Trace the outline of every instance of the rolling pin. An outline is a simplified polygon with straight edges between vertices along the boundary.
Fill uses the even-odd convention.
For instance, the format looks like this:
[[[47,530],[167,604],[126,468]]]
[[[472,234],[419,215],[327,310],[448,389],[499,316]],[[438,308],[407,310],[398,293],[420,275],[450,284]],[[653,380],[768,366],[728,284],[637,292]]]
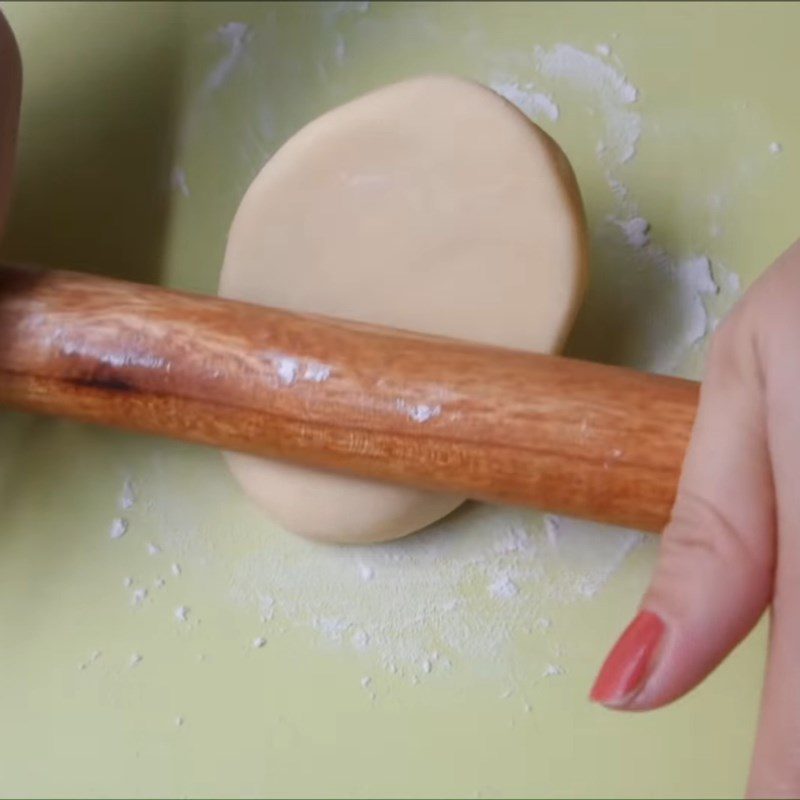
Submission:
[[[20,409],[138,431],[429,489],[460,493],[475,499],[523,506],[650,531],[659,531],[668,519],[698,400],[697,383],[570,359],[498,348],[76,273],[0,265],[0,403]]]

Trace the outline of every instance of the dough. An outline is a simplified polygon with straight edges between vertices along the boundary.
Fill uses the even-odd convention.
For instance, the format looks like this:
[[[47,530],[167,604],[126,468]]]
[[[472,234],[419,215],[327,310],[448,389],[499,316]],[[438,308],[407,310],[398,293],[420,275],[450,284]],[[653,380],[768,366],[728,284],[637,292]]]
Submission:
[[[482,85],[455,77],[430,76],[412,79],[374,91],[316,119],[294,136],[269,160],[246,193],[230,229],[219,290],[226,297],[505,346],[552,353],[562,347],[584,292],[587,269],[587,237],[578,187],[568,161],[558,146],[515,107]],[[368,542],[397,538],[424,527],[456,508],[465,499],[307,469],[240,454],[226,454],[231,471],[247,493],[286,529],[311,538],[342,542]]]

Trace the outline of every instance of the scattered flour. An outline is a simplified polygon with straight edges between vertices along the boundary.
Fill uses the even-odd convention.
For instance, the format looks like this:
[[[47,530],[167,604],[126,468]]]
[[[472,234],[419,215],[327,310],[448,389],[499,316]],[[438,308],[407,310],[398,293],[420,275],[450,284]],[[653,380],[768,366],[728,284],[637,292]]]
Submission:
[[[295,358],[282,357],[276,360],[277,373],[279,380],[283,385],[290,386],[296,382],[299,370],[299,363]]]
[[[318,383],[328,380],[331,374],[332,370],[330,366],[316,363],[307,364],[303,373],[303,380]]]
[[[252,642],[252,647],[256,649],[263,648],[267,642],[266,638],[262,636],[257,636],[259,637],[254,638]]]
[[[551,48],[535,47],[534,54],[537,69],[544,76],[552,80],[562,82],[572,89],[589,96],[601,114],[605,125],[603,156],[615,164],[623,164],[633,159],[642,131],[641,116],[629,107],[637,101],[639,94],[637,89],[622,72],[596,55],[588,53],[568,44],[557,44]]]
[[[324,646],[349,649],[379,664],[387,673],[415,684],[461,663],[487,665],[507,673],[514,668],[512,655],[536,633],[538,661],[527,655],[523,670],[548,677],[564,674],[564,654],[555,650],[559,607],[591,602],[645,537],[638,533],[547,515],[471,504],[422,533],[397,542],[367,547],[318,547],[252,521],[231,531],[229,519],[205,497],[201,487],[218,485],[218,465],[215,460],[188,491],[179,490],[178,465],[148,479],[156,510],[171,520],[164,533],[164,545],[192,563],[224,573],[233,601],[256,613],[277,632],[295,627],[313,630]],[[628,335],[643,339],[642,352],[624,356],[623,364],[666,371],[677,370],[713,325],[715,315],[739,289],[738,276],[702,253],[669,254],[654,238],[627,178],[645,129],[638,105],[639,92],[604,43],[590,54],[566,43],[505,57],[487,57],[486,68],[493,88],[538,121],[552,122],[581,115],[591,144],[586,156],[597,165],[608,187],[611,219],[600,219],[592,231],[594,251],[621,267],[610,276],[612,295],[638,297],[638,283],[652,281],[659,314],[632,318]],[[217,35],[230,51],[207,80],[211,89],[222,85],[243,55],[250,33],[246,25]],[[317,371],[291,358],[276,364],[279,380],[289,386],[300,380],[322,381],[331,375],[322,364]],[[202,523],[173,521],[200,518],[212,532],[224,528],[245,552],[216,549],[194,533]],[[406,405],[397,408],[414,421],[425,422],[442,412],[436,404]],[[330,30],[331,53],[340,63],[347,47],[339,30]],[[358,11],[353,5],[331,4],[333,15]],[[363,676],[363,688],[372,686],[372,676]]]
[[[314,362],[303,364],[297,359],[290,357],[283,356],[273,360],[280,383],[285,386],[292,386],[299,380],[315,383],[322,383],[330,378],[332,371],[330,366]]]
[[[143,658],[141,654],[137,653],[133,653],[130,657],[129,662],[129,667],[132,668],[136,666],[142,662]]]
[[[176,608],[174,612],[174,618],[180,622],[187,622],[188,620],[190,611],[188,607],[181,605]]]
[[[642,217],[634,217],[627,220],[616,219],[612,218],[612,222],[617,225],[624,234],[628,243],[632,248],[639,249],[645,247],[650,241],[650,223]]]
[[[411,420],[418,423],[424,423],[441,415],[442,409],[441,405],[415,404],[410,404],[399,398],[396,402],[396,408],[407,416]]]
[[[703,300],[704,296],[715,295],[719,294],[720,288],[714,279],[710,259],[706,256],[695,256],[683,260],[677,265],[676,272],[682,298],[685,307],[688,311],[688,322],[685,334],[688,345],[699,343],[710,331],[710,321],[708,312]]]
[[[119,508],[122,510],[128,510],[132,508],[136,501],[136,494],[134,485],[131,478],[126,478],[123,484],[122,492],[119,501]]]
[[[170,184],[172,189],[179,192],[185,197],[189,197],[190,195],[186,172],[181,166],[174,166],[170,175]]]
[[[151,542],[147,544],[147,551],[149,555],[156,555],[161,553],[161,548],[156,544]]]
[[[631,320],[624,325],[629,352],[618,362],[636,368],[665,373],[682,372],[696,364],[697,352],[720,316],[738,299],[737,278],[728,278],[732,271],[701,253],[672,253],[653,239],[650,226],[627,183],[627,164],[635,157],[645,128],[637,104],[640,92],[622,70],[617,59],[611,64],[603,51],[588,53],[568,44],[558,44],[550,48],[535,47],[532,61],[542,83],[569,113],[585,113],[587,126],[600,126],[600,140],[594,153],[610,190],[615,210],[594,233],[609,267],[605,275],[610,287],[605,296],[618,297],[615,309],[606,309],[605,314]],[[719,215],[727,200],[716,192],[709,212],[715,216],[710,228],[713,237],[720,231]],[[634,292],[640,304],[650,301],[659,311],[648,316],[637,315],[625,298]],[[608,360],[608,354],[591,352],[583,356]],[[609,234],[608,228],[616,229],[617,238]],[[634,343],[630,330],[636,330]]]
[[[769,149],[772,154],[779,154],[783,151],[783,147],[781,143],[774,141],[769,145]]]
[[[109,535],[112,540],[116,540],[122,538],[126,533],[128,529],[128,520],[118,517],[113,519],[109,530]]]
[[[519,587],[506,575],[502,575],[489,584],[489,592],[491,596],[500,599],[507,599],[515,597],[519,594]]]
[[[215,36],[216,41],[228,48],[227,52],[210,73],[206,81],[206,90],[214,92],[226,84],[244,56],[249,42],[252,36],[252,31],[246,23],[240,22],[228,22],[217,29]]]
[[[621,565],[623,557],[642,539],[639,534],[556,518],[563,533],[558,555],[543,545],[547,538],[541,518],[536,513],[471,505],[425,531],[401,541],[363,547],[321,548],[277,532],[262,543],[255,537],[245,556],[231,564],[231,597],[244,607],[259,607],[267,590],[272,601],[271,608],[280,624],[314,628],[324,643],[372,655],[389,673],[425,678],[425,661],[446,671],[460,659],[493,661],[511,653],[523,632],[553,628],[552,615],[562,604],[587,602],[588,587],[600,588]],[[365,566],[372,579],[364,582]]]
[[[544,516],[544,523],[548,544],[554,549],[558,549],[558,540],[561,521],[559,517],[549,514]]]
[[[559,107],[550,95],[543,92],[536,91],[532,83],[521,84],[515,81],[504,80],[499,78],[490,82],[490,88],[511,102],[527,115],[535,120],[548,119],[553,122],[558,121],[560,114]]]
[[[147,589],[143,588],[138,588],[133,592],[131,600],[131,604],[136,607],[141,606],[148,597],[148,593]]]
[[[596,57],[569,44],[558,44],[550,49],[535,47],[535,54],[539,71],[548,76],[563,79],[606,102],[615,101],[624,104],[631,104],[637,101],[639,94],[638,89],[616,68],[607,64]]]
[[[344,37],[340,34],[336,34],[336,42],[334,48],[334,59],[338,65],[344,62],[346,54],[346,47]]]

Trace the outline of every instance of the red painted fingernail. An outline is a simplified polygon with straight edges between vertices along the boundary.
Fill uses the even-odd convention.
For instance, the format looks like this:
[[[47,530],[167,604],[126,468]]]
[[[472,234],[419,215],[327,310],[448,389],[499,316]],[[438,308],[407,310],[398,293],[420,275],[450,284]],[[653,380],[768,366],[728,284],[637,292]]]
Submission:
[[[601,704],[613,707],[624,707],[642,687],[649,670],[653,657],[662,639],[666,626],[659,616],[649,611],[643,611],[638,614],[620,637],[603,664],[590,693],[590,699]]]

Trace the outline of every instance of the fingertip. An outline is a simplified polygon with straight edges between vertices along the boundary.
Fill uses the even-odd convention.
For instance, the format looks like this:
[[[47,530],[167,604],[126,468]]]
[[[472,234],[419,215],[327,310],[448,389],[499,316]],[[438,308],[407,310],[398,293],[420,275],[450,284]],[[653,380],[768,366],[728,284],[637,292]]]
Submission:
[[[644,609],[634,619],[619,638],[602,665],[590,693],[590,700],[609,708],[624,710],[641,692],[654,668],[667,627],[659,614]]]

